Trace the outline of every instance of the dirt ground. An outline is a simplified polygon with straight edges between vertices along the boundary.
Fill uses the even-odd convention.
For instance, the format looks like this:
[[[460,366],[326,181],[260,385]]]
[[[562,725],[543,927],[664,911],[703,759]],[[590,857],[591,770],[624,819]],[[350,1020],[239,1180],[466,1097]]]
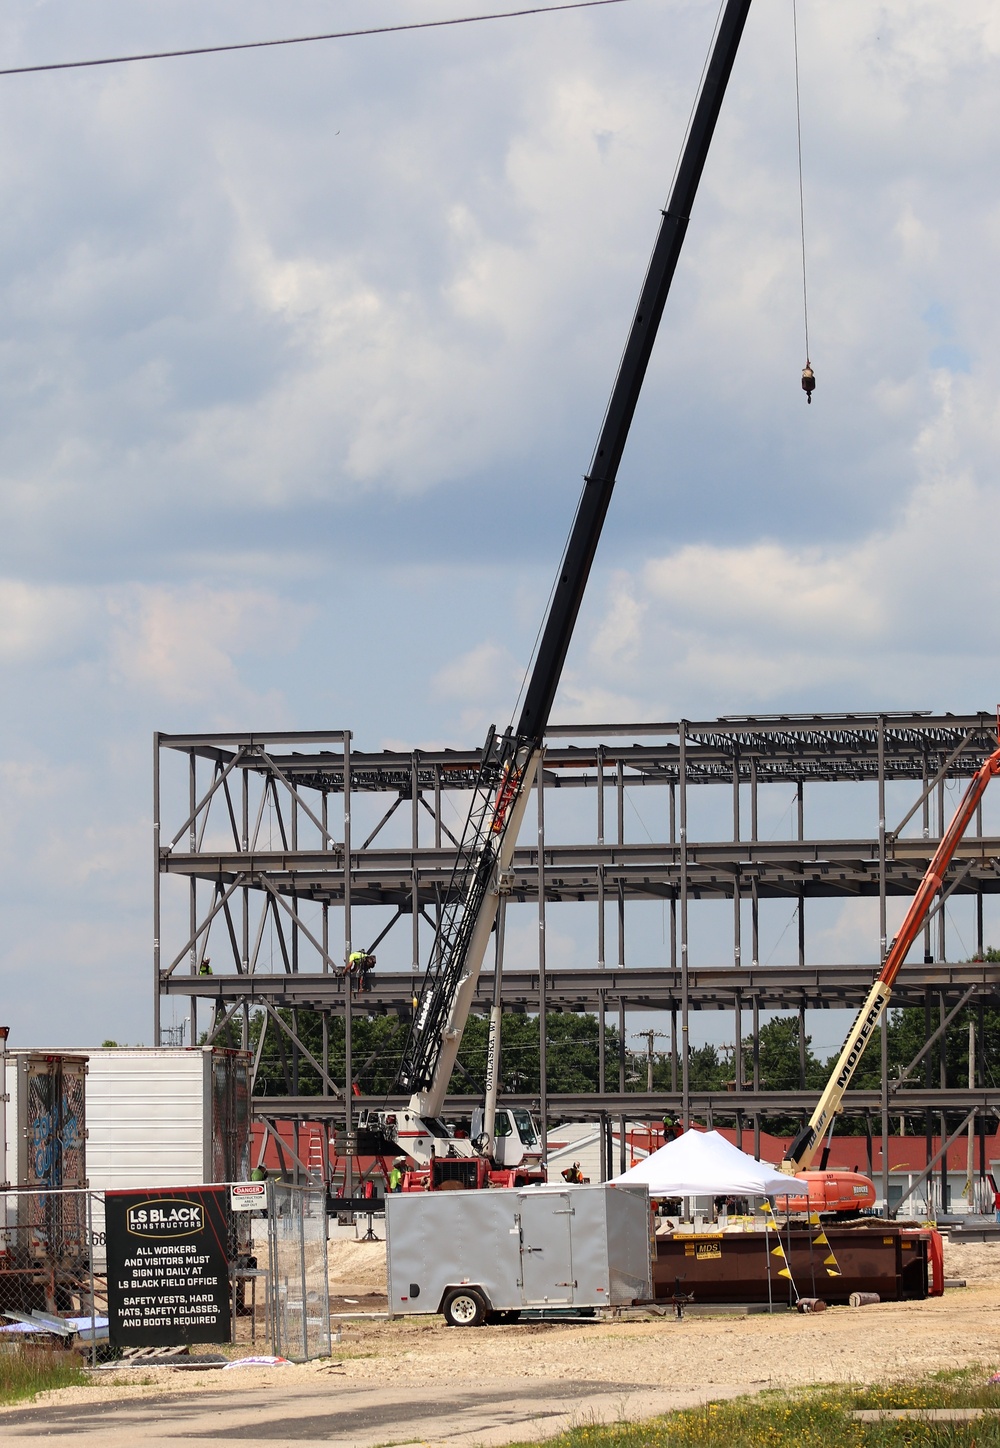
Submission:
[[[387,1380],[426,1388],[436,1382],[444,1387],[501,1379],[540,1379],[708,1390],[891,1379],[977,1362],[992,1371],[1000,1367],[1000,1244],[951,1246],[946,1244],[946,1275],[969,1283],[925,1302],[887,1303],[862,1309],[832,1308],[819,1315],[686,1316],[681,1323],[670,1317],[588,1324],[526,1323],[467,1330],[446,1328],[438,1317],[400,1320],[344,1321],[332,1362],[270,1369],[188,1372],[154,1369],[105,1377],[93,1387],[64,1390],[57,1395],[60,1402],[232,1389],[236,1391],[289,1382],[328,1379],[331,1387],[374,1387]],[[330,1272],[333,1295],[364,1297],[366,1309],[384,1286],[384,1243],[331,1243]]]

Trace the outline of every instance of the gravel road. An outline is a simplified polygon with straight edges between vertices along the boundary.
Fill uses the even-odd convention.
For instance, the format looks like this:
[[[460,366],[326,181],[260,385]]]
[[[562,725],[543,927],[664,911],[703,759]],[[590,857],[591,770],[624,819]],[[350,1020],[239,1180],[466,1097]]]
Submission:
[[[62,1403],[177,1393],[245,1391],[277,1383],[329,1381],[331,1387],[371,1388],[390,1381],[394,1387],[489,1383],[493,1379],[567,1381],[673,1388],[696,1391],[895,1378],[979,1361],[992,1371],[1000,1365],[1000,1245],[947,1247],[946,1275],[965,1278],[970,1285],[925,1302],[889,1303],[862,1309],[836,1308],[817,1315],[692,1316],[571,1325],[530,1323],[465,1330],[448,1328],[436,1317],[395,1321],[346,1322],[332,1364],[195,1374],[149,1369],[128,1380],[63,1391],[57,1398]],[[384,1286],[383,1244],[331,1243],[331,1283],[366,1295]]]

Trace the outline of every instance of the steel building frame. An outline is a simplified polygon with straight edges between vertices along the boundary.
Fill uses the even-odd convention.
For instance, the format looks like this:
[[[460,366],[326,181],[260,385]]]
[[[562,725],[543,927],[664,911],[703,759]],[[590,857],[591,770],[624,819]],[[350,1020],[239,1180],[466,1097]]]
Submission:
[[[673,1089],[652,1098],[626,1091],[622,1059],[612,1088],[600,1039],[600,1092],[588,1098],[551,1096],[545,1089],[545,1032],[540,1032],[542,1118],[665,1111],[760,1125],[760,1116],[808,1111],[811,1094],[768,1092],[762,1088],[756,1045],[761,1011],[798,1010],[803,1073],[806,1010],[858,1006],[871,983],[874,967],[807,962],[806,903],[818,898],[877,898],[881,954],[887,949],[887,902],[915,892],[946,821],[946,787],[969,776],[996,744],[996,716],[983,712],[970,715],[915,713],[732,716],[709,722],[550,727],[547,734],[534,841],[526,828],[515,856],[511,899],[537,907],[537,960],[532,969],[504,969],[505,1005],[534,1013],[562,1009],[617,1013],[623,1034],[628,1011],[669,1012]],[[180,996],[186,1003],[189,1040],[198,1040],[200,1002],[212,1012],[200,1025],[210,1040],[246,1040],[251,1010],[260,1008],[288,1043],[292,1064],[306,1058],[323,1079],[323,1097],[300,1097],[293,1073],[287,1100],[267,1100],[267,1116],[351,1121],[353,1098],[330,1074],[328,1055],[314,1060],[296,1033],[295,1010],[304,1007],[344,1016],[350,1080],[351,1014],[409,1010],[452,866],[462,808],[476,776],[477,751],[356,752],[349,730],[154,736],[154,1039],[161,1040],[161,1005]],[[937,1035],[963,1006],[1000,1006],[1000,967],[979,962],[947,963],[944,908],[924,930],[924,961],[904,967],[893,1003],[922,1005]],[[900,1092],[884,1075],[879,1093],[851,1092],[847,1109],[881,1117],[883,1133],[903,1097],[908,1111],[975,1112],[980,1131],[1000,1113],[1000,1094],[980,1081],[968,1090],[944,1089],[927,1079]],[[734,1020],[735,1093],[692,1092],[685,1049],[692,1010],[729,1010]],[[876,817],[847,838],[808,838],[806,786],[862,781],[875,786]],[[957,853],[942,893],[975,898],[977,955],[983,952],[983,897],[1000,893],[1000,837],[983,837],[982,808]],[[571,900],[597,905],[593,961],[570,969],[550,969],[545,952],[546,907]],[[707,967],[688,965],[691,913],[705,900],[732,902],[732,944],[730,957]],[[759,965],[759,906],[770,898],[796,905],[797,965]],[[629,905],[642,900],[663,901],[671,922],[664,959],[633,959],[625,949]],[[565,843],[546,832],[546,804],[559,790],[590,790],[595,796],[589,837]],[[397,968],[374,973],[371,993],[348,1004],[342,965],[359,937],[369,949],[386,941],[403,952]],[[696,839],[688,821],[700,785],[728,786],[732,823],[726,838]],[[762,839],[758,823],[764,791],[773,784],[794,785],[795,839]],[[636,789],[656,789],[663,839],[627,840],[626,801]],[[887,788],[907,781],[909,806],[893,828],[887,820]],[[477,993],[485,1011],[493,995],[493,975],[486,970]],[[744,1061],[741,1041],[746,1017],[752,1021],[752,1061]],[[382,929],[368,927],[375,906],[390,916]],[[352,831],[352,813],[372,816],[372,826]],[[386,842],[403,819],[403,841]],[[262,959],[265,938],[279,962]]]

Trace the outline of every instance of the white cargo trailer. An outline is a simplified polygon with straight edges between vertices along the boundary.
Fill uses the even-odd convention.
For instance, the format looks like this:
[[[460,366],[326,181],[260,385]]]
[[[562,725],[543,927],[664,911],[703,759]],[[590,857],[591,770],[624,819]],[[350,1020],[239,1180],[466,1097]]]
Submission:
[[[6,1179],[13,1185],[27,1188],[45,1183],[36,1170],[44,1113],[35,1103],[45,1101],[44,1086],[60,1100],[57,1080],[67,1101],[78,1102],[74,1117],[67,1107],[52,1117],[62,1148],[62,1178],[48,1185],[89,1186],[92,1194],[84,1206],[95,1264],[103,1263],[104,1233],[103,1191],[241,1181],[250,1175],[250,1053],[210,1047],[189,1048],[106,1048],[69,1052],[18,1050],[6,1052]],[[75,1155],[68,1150],[70,1128],[75,1129]]]
[[[616,1307],[652,1299],[650,1206],[646,1187],[599,1185],[399,1194],[387,1197],[388,1301],[390,1316],[441,1312],[452,1326],[476,1326],[487,1320],[512,1320],[525,1309]]]
[[[246,1053],[207,1047],[192,1048],[111,1048],[90,1050],[87,1089],[87,1174],[91,1188],[101,1190],[193,1185],[246,1179],[249,1173],[250,1113],[250,1056]]]
[[[6,1052],[5,1179],[13,1185],[90,1186],[94,1191],[161,1186],[181,1186],[246,1179],[250,1168],[250,1053],[210,1047],[187,1048],[105,1048],[66,1052],[16,1049]],[[63,1180],[57,1183],[40,1173],[30,1148],[47,1121],[56,1121],[63,1134]],[[68,1132],[74,1131],[73,1145],[81,1148],[70,1169]]]

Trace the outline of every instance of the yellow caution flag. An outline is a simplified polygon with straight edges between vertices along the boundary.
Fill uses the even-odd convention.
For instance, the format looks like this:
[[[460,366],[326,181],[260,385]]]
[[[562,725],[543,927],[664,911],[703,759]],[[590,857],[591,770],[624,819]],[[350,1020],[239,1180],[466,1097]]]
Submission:
[[[826,1247],[829,1254],[822,1260],[828,1276],[837,1277],[842,1275],[836,1258],[825,1232],[822,1228],[818,1214],[810,1213],[810,1226],[819,1229],[816,1236],[812,1239],[814,1247]]]
[[[778,1271],[777,1275],[787,1277],[791,1280],[791,1275],[784,1249],[779,1239],[777,1246],[771,1250],[771,1255],[780,1258],[784,1264]]]

